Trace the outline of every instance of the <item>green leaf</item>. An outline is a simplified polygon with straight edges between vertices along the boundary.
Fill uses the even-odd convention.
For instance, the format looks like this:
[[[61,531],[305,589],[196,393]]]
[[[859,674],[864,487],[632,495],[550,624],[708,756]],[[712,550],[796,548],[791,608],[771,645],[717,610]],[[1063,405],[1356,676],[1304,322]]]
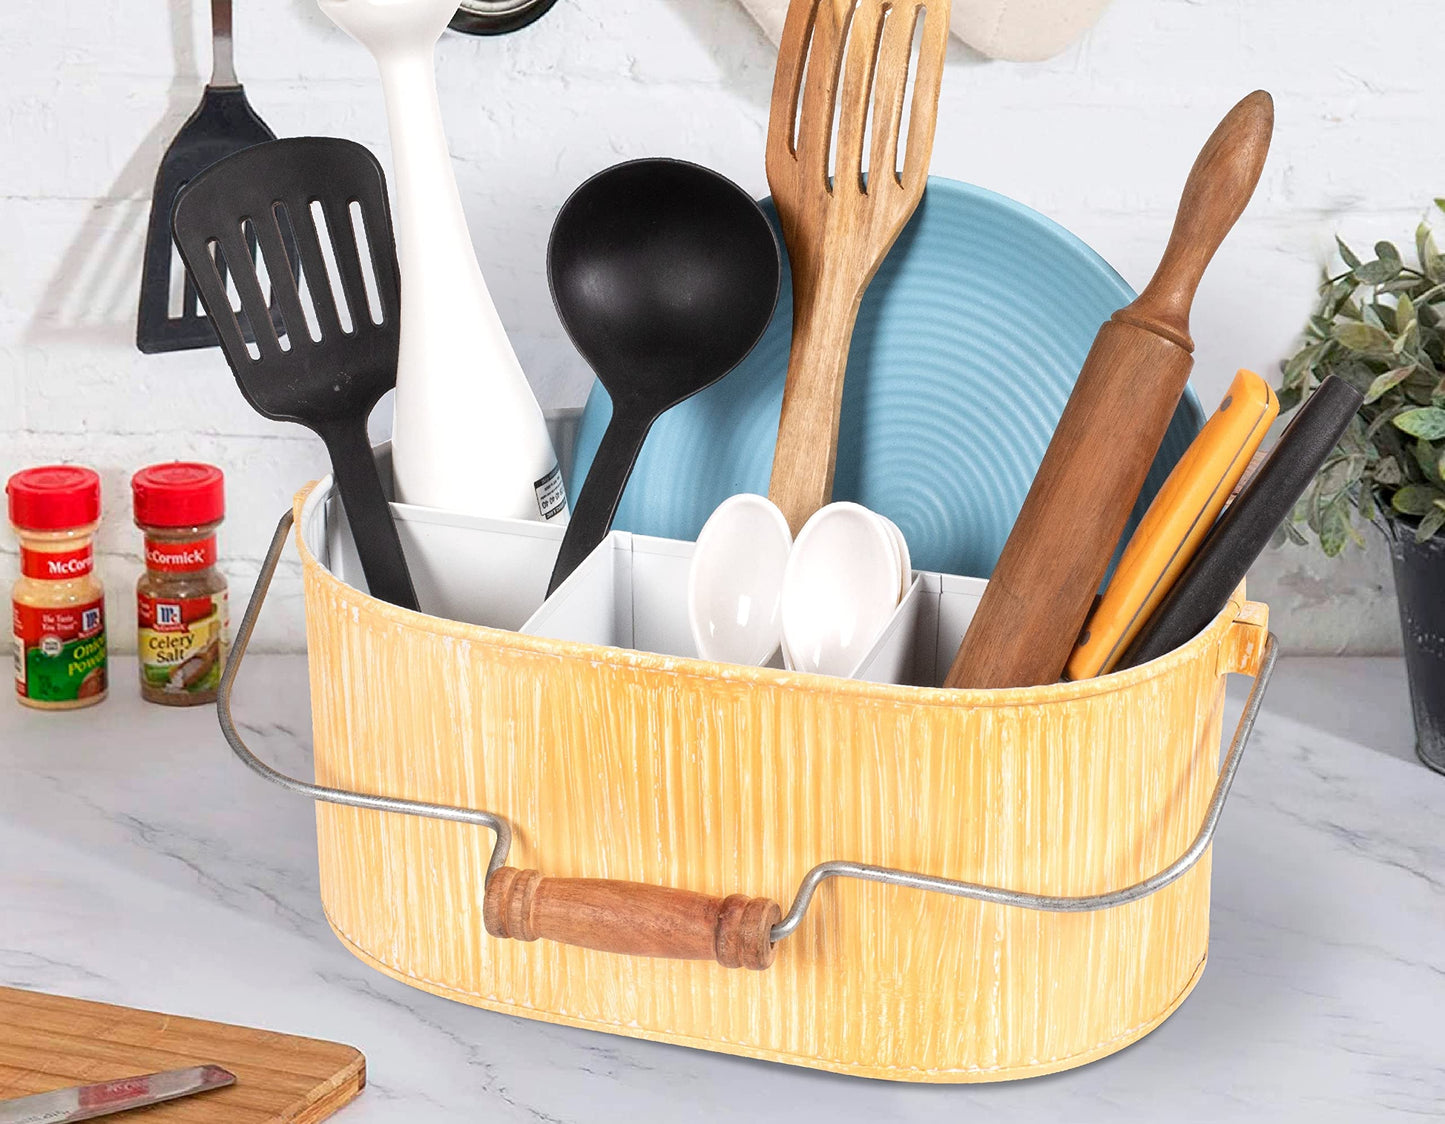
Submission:
[[[1284,387],[1303,388],[1308,375],[1312,368],[1323,356],[1333,341],[1327,341],[1303,347],[1287,360],[1283,368],[1283,383]]]
[[[1416,323],[1417,316],[1413,301],[1407,292],[1402,292],[1398,297],[1396,309],[1396,330],[1401,333],[1405,332],[1411,325]]]
[[[1431,387],[1423,380],[1411,377],[1402,384],[1401,388],[1405,393],[1407,399],[1417,405],[1423,407],[1428,407],[1432,405]]]
[[[1389,353],[1392,345],[1391,339],[1381,328],[1363,323],[1348,322],[1337,324],[1334,329],[1334,338],[1344,346],[1352,351],[1363,353],[1380,352]]]
[[[1358,482],[1363,475],[1365,464],[1363,455],[1335,456],[1323,466],[1317,475],[1318,486],[1322,494],[1332,496],[1339,495]]]
[[[1397,407],[1384,410],[1375,416],[1369,423],[1366,430],[1366,437],[1372,440],[1381,434],[1400,413],[1404,412],[1404,407]]]
[[[1424,477],[1437,485],[1443,486],[1439,464],[1440,456],[1428,441],[1421,439],[1414,444],[1412,451]]]
[[[1361,265],[1360,259],[1349,248],[1337,234],[1336,240],[1340,255],[1346,266],[1353,271]],[[1441,200],[1437,199],[1437,205],[1441,205]],[[1445,205],[1440,208],[1445,211]]]
[[[1382,294],[1390,294],[1413,291],[1418,288],[1420,283],[1418,278],[1403,273],[1398,277],[1377,287],[1377,291]]]
[[[1365,404],[1373,403],[1384,394],[1408,377],[1415,368],[1411,365],[1393,369],[1378,376],[1373,380],[1365,396]]]
[[[1429,513],[1437,499],[1445,499],[1445,494],[1431,484],[1411,484],[1398,489],[1392,497],[1391,502],[1393,508],[1402,514],[1416,516],[1423,516]]]
[[[1423,265],[1432,252],[1432,232],[1428,223],[1422,220],[1417,226],[1415,234],[1415,243],[1418,259]]]
[[[1349,538],[1348,518],[1340,506],[1333,504],[1324,512],[1319,532],[1321,545],[1327,557],[1334,557],[1340,554]]]
[[[1296,388],[1283,388],[1277,392],[1277,399],[1279,403],[1279,413],[1283,415],[1296,408],[1302,399],[1302,392]]]
[[[1352,274],[1348,274],[1333,283],[1321,305],[1321,314],[1327,319],[1332,319],[1346,310],[1351,297],[1359,284]]]
[[[1445,212],[1445,197],[1436,197],[1434,201],[1436,207]]]
[[[1384,456],[1377,463],[1373,471],[1373,479],[1379,484],[1392,487],[1404,483],[1404,477],[1399,464],[1393,456]]]
[[[1403,265],[1397,257],[1391,260],[1379,259],[1361,265],[1352,269],[1353,275],[1361,282],[1368,285],[1379,285],[1392,280],[1399,275]]]
[[[1445,409],[1437,407],[1420,407],[1404,411],[1393,418],[1393,425],[1402,431],[1416,437],[1431,441],[1445,438]]]
[[[1377,258],[1383,262],[1392,262],[1396,264],[1402,264],[1401,256],[1396,246],[1388,241],[1381,241],[1376,243],[1375,248]]]
[[[1445,505],[1436,508],[1425,515],[1415,530],[1415,542],[1424,543],[1433,537],[1445,524]]]
[[[1400,329],[1400,333],[1392,345],[1392,352],[1397,356],[1414,355],[1418,353],[1420,340],[1419,325],[1417,320],[1411,319],[1408,325]]]

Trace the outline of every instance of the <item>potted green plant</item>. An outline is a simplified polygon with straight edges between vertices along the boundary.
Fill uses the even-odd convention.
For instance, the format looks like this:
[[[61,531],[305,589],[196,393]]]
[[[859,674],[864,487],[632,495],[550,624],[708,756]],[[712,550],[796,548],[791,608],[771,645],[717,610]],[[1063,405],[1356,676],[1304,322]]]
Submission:
[[[1298,406],[1330,373],[1345,379],[1365,393],[1364,403],[1346,434],[1278,534],[1304,544],[1312,533],[1328,556],[1336,556],[1352,542],[1363,547],[1362,526],[1374,527],[1387,538],[1393,561],[1419,755],[1430,767],[1445,773],[1445,263],[1426,219],[1415,232],[1415,264],[1408,264],[1393,243],[1377,242],[1373,260],[1364,260],[1337,238],[1344,271],[1325,277],[1299,349],[1285,362],[1279,395],[1282,414]],[[1445,212],[1445,199],[1436,199],[1436,210]]]

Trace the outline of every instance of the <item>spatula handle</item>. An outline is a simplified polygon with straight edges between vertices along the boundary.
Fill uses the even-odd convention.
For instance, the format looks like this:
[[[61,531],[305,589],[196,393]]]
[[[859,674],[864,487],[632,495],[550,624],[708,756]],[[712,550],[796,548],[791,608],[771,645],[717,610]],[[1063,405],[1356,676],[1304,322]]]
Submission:
[[[212,41],[213,55],[213,72],[208,84],[212,87],[226,88],[239,86],[233,58],[232,15],[232,0],[211,0]]]
[[[326,444],[345,513],[371,595],[399,607],[416,611],[419,605],[400,540],[377,470],[364,419],[332,427],[320,434]]]
[[[1226,235],[1247,206],[1261,175],[1273,131],[1273,100],[1267,92],[1260,90],[1249,94],[1234,106],[1208,138],[1191,169],[1183,191],[1169,242],[1152,279],[1134,302],[1114,315],[1116,319],[1150,330],[1192,351],[1189,321],[1193,298],[1204,272]]]
[[[1120,667],[1131,667],[1162,656],[1197,635],[1221,609],[1292,509],[1346,430],[1363,400],[1362,393],[1338,376],[1328,376],[1304,403],[1249,481],[1211,529],[1199,550],[1120,660]]]

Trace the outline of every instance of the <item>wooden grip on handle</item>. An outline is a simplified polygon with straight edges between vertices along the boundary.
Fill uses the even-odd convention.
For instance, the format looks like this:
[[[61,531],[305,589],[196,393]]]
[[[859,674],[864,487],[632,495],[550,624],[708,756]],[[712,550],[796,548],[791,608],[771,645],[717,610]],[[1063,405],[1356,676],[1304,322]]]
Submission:
[[[1194,349],[1188,326],[1192,301],[1205,269],[1248,203],[1260,178],[1271,140],[1274,116],[1272,96],[1259,89],[1238,102],[1218,125],[1201,150],[1186,181],[1169,242],[1154,275],[1137,299],[1113,317],[1168,338],[1190,352]]]
[[[542,938],[596,950],[636,956],[713,960],[724,967],[769,968],[776,953],[770,930],[781,920],[781,909],[775,901],[738,894],[719,899],[695,892],[617,880],[544,877],[539,871],[501,867],[487,879],[484,901],[484,922],[489,935],[531,941]]]

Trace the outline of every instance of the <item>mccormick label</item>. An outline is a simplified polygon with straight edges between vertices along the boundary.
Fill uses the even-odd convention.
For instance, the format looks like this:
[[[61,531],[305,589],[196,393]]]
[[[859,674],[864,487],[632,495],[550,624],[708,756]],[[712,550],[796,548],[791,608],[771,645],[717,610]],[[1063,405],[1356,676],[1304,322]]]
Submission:
[[[548,474],[533,484],[540,513],[544,520],[549,520],[566,511],[567,501],[564,484],[558,466],[554,466]]]
[[[143,681],[157,690],[176,693],[198,693],[216,689],[222,669],[229,625],[228,597],[224,591],[217,594],[178,599],[143,595],[138,596],[138,653]],[[150,557],[150,543],[146,553]]]
[[[180,573],[205,569],[215,564],[217,555],[217,537],[212,535],[207,538],[190,542],[171,542],[155,540],[147,537],[144,544],[146,564],[153,571]]]
[[[88,545],[75,550],[55,552],[33,550],[21,547],[21,567],[23,576],[45,580],[63,580],[77,578],[90,574],[94,567],[92,548]]]
[[[17,692],[21,697],[41,702],[69,702],[103,693],[106,688],[106,647],[103,600],[59,608],[44,608],[13,602],[13,629],[15,640],[15,668]]]

